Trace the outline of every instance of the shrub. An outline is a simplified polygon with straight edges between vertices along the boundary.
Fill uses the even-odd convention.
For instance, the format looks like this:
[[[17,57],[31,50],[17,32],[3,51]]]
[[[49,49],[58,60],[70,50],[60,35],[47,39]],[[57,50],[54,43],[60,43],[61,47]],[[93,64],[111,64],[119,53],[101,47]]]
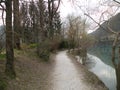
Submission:
[[[49,50],[44,50],[42,49],[39,54],[39,57],[45,60],[46,61],[48,61],[49,60],[50,52]]]
[[[50,50],[51,52],[55,51],[59,48],[60,42],[61,41],[57,38],[52,39],[54,40],[50,40]]]
[[[61,41],[59,45],[59,49],[68,49],[69,48],[68,45],[68,41],[64,39],[62,40]]]
[[[35,43],[31,44],[30,43],[29,48],[36,48],[37,46],[37,44]]]
[[[39,52],[38,53],[39,57],[45,60],[46,61],[50,60],[49,59],[50,53],[50,41],[47,39],[45,40],[39,44],[38,43],[39,47],[38,45],[39,51],[38,49]]]
[[[59,47],[60,41],[61,40],[57,38],[53,38],[51,41],[51,39],[47,39],[40,43],[38,47],[39,47],[39,52],[38,53],[40,58],[44,59],[45,61],[49,60],[50,53],[56,51]]]

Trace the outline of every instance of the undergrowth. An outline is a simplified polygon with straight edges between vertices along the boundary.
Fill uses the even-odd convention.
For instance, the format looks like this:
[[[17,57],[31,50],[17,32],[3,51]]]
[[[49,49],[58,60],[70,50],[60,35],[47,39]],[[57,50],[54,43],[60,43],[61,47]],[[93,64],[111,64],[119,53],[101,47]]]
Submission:
[[[4,79],[0,78],[0,90],[6,90],[7,84],[7,83]]]

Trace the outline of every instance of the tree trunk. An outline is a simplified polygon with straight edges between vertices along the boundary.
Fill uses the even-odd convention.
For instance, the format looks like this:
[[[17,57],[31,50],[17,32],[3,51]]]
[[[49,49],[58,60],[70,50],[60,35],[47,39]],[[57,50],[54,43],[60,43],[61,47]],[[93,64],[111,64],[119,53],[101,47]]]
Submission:
[[[116,69],[116,78],[117,80],[116,79],[117,83],[117,90],[120,90],[120,61],[119,61],[117,66]],[[120,58],[120,46],[119,48],[119,60]]]
[[[118,67],[116,70],[116,77],[117,81],[116,79],[117,83],[117,90],[120,90],[120,64],[119,62]]]
[[[15,78],[14,61],[14,57],[13,44],[13,38],[12,23],[12,0],[7,0],[5,4],[6,6],[6,70],[5,68],[6,75],[7,75],[12,78]]]
[[[116,89],[119,90],[120,90],[120,60],[118,63],[118,65],[115,61],[116,53],[115,52],[117,47],[115,46],[117,46],[118,38],[120,34],[120,33],[117,33],[113,43],[112,50],[112,62],[114,66],[116,74],[116,82],[117,84]],[[119,50],[118,52],[119,56],[119,60],[120,59],[120,46],[118,50]]]
[[[38,32],[37,37],[37,42],[38,44],[37,49],[37,53],[39,57],[40,55],[41,51],[40,53],[41,46],[41,42],[45,40],[44,26],[44,4],[43,0],[39,0],[39,2],[40,8],[39,6],[40,10],[40,26],[39,24],[40,28],[39,26],[40,29],[36,32]]]
[[[13,20],[14,26],[14,47],[17,49],[21,49],[20,44],[20,21],[19,17],[20,19],[19,14],[19,0],[13,0],[13,4],[14,12],[13,10],[14,14],[14,22]]]

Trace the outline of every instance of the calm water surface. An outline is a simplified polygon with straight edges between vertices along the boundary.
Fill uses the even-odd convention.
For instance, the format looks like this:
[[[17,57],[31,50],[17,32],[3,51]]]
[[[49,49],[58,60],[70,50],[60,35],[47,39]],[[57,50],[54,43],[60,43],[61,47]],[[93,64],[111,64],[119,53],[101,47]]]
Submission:
[[[110,90],[116,90],[116,77],[114,68],[109,65],[105,64],[102,60],[97,57],[93,55],[88,54],[88,58],[90,59],[88,62],[88,66],[90,71],[97,75],[104,83],[109,89]]]

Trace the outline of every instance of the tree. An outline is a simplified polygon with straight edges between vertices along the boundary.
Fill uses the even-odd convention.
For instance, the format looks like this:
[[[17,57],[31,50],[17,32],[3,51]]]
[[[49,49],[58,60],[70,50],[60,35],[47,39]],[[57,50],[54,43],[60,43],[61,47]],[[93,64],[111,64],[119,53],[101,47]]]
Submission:
[[[20,19],[21,33],[21,38],[23,43],[27,43],[27,44],[31,43],[32,37],[33,35],[31,33],[31,27],[30,29],[31,25],[30,27],[31,21],[29,15],[28,17],[29,13],[29,8],[28,10],[29,7],[28,2],[23,2],[25,3],[21,3],[20,8]]]
[[[13,43],[14,45],[13,40],[14,42],[13,37],[12,22],[12,0],[8,0],[5,2],[6,10],[6,67],[5,71],[8,76],[12,78],[15,78],[16,74],[15,75],[14,64],[14,56],[13,45],[14,47]]]
[[[87,25],[86,20],[83,20],[81,17],[77,16],[79,17],[69,16],[68,19],[68,35],[67,33],[69,45],[69,49],[73,48],[74,51],[74,48],[77,48],[77,54],[81,57],[82,57],[83,64],[85,64],[86,59],[87,55],[87,49],[90,45],[91,41],[90,37],[87,35],[86,29]]]
[[[19,11],[19,0],[13,0],[13,6],[14,10],[13,11],[14,19],[13,23],[14,27],[14,42],[15,48],[20,49],[21,49],[20,42],[20,33],[21,35],[20,30],[20,20],[19,16],[20,18]]]
[[[45,25],[44,20],[44,1],[43,0],[39,0],[39,7],[40,11],[39,14],[40,12],[39,16],[40,14],[39,18],[40,16],[39,21],[40,21],[39,24],[39,30],[36,32],[38,32],[37,37],[37,41],[38,45],[37,50],[38,56],[40,56],[41,52],[40,53],[41,45],[40,46],[41,42],[45,40],[45,36],[44,25]]]
[[[53,20],[54,16],[56,13],[59,7],[60,3],[61,0],[52,0],[48,0],[48,16],[49,14],[48,18],[49,32],[49,38],[53,39],[54,32],[53,29],[54,31],[53,26]],[[57,5],[55,4],[56,2],[57,1]]]

